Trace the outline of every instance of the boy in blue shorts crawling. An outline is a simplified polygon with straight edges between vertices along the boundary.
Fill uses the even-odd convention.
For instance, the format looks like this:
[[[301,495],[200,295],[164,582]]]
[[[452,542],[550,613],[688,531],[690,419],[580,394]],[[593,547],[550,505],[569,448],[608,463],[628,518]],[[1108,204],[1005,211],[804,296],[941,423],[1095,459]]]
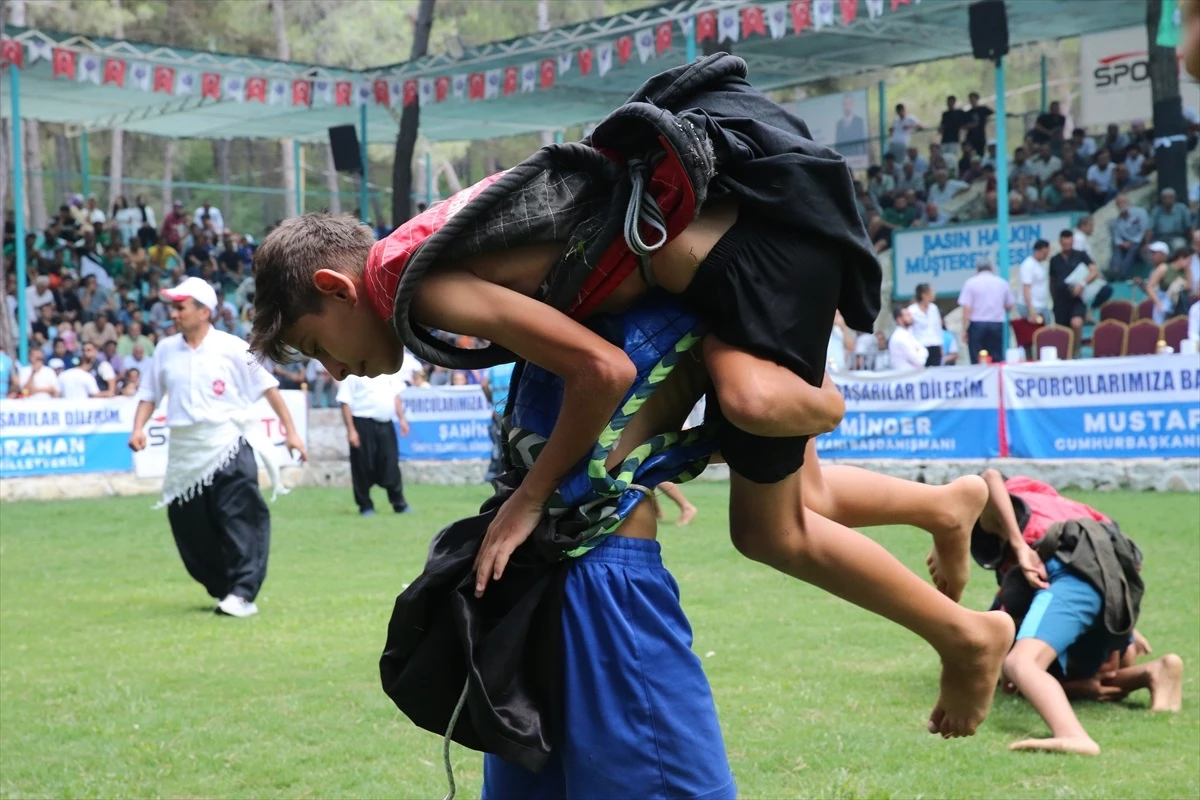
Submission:
[[[1173,653],[1142,665],[1134,664],[1138,651],[1149,652],[1149,645],[1134,631],[1144,587],[1140,576],[1141,552],[1113,521],[1094,509],[1063,496],[1045,483],[1021,476],[1006,479],[991,468],[983,474],[990,496],[972,536],[972,552],[980,566],[997,571],[1002,585],[997,602],[1019,623],[1016,641],[1004,662],[1004,677],[1030,702],[1051,728],[1052,737],[1024,739],[1011,744],[1009,749],[1055,751],[1098,756],[1101,747],[1086,733],[1070,705],[1070,698],[1118,699],[1139,688],[1151,690],[1151,711],[1177,711],[1181,708],[1182,660]]]

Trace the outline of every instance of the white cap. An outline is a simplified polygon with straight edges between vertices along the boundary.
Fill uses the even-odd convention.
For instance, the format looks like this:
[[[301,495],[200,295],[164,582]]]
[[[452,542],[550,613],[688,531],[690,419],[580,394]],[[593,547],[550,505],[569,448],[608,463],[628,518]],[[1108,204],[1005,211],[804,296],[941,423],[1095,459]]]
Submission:
[[[200,278],[190,277],[184,280],[177,286],[171,289],[162,290],[161,294],[173,302],[186,299],[192,299],[209,308],[210,312],[215,312],[217,305],[217,298],[216,293],[212,286]]]
[[[1166,243],[1159,241],[1148,244],[1148,250],[1165,255],[1170,255],[1170,248]]]
[[[60,370],[65,369],[65,363],[62,358],[54,357],[47,362],[47,366],[55,370]]]

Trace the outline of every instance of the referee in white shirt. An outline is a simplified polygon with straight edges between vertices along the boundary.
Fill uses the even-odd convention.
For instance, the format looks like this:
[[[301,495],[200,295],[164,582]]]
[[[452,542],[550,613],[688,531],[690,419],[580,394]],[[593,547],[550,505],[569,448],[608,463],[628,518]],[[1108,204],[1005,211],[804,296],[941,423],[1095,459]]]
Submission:
[[[336,398],[340,405],[349,443],[353,498],[362,516],[371,516],[375,513],[370,494],[371,487],[377,485],[386,489],[389,502],[396,513],[407,513],[410,509],[404,497],[399,461],[398,440],[393,422],[398,419],[401,435],[407,435],[409,429],[404,413],[402,394],[405,384],[399,374],[368,378],[350,375],[339,386]]]
[[[255,600],[266,575],[270,535],[270,515],[259,489],[255,450],[261,454],[278,487],[272,444],[259,433],[249,408],[261,397],[266,398],[286,429],[286,447],[306,459],[305,449],[278,389],[278,382],[249,354],[247,342],[213,328],[210,323],[217,301],[214,289],[200,278],[188,278],[174,289],[161,292],[172,304],[171,319],[181,332],[161,341],[140,381],[139,402],[129,446],[136,452],[147,446],[145,427],[157,405],[167,395],[166,422],[171,431],[163,496],[174,538],[187,571],[218,601],[217,613],[243,618],[258,612]]]

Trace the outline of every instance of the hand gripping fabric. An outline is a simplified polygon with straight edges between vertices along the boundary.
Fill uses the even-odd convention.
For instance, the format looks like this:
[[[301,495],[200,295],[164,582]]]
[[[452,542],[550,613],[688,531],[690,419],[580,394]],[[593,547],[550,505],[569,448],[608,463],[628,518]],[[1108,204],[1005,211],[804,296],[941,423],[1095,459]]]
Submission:
[[[501,503],[512,493],[535,461],[562,407],[562,380],[526,363],[515,372],[505,420],[511,431],[506,455],[510,468],[495,481],[496,494],[485,503],[479,515],[449,525],[433,538],[424,570],[396,600],[379,669],[384,691],[416,725],[473,749],[494,753],[529,770],[540,770],[561,727],[560,661],[561,593],[567,556],[583,554],[615,530],[644,495],[632,486],[691,479],[703,469],[716,444],[700,429],[654,437],[639,446],[611,476],[603,472],[604,460],[631,417],[703,333],[700,324],[669,297],[654,293],[625,315],[588,320],[602,335],[623,345],[638,369],[637,380],[592,452],[567,477],[529,541],[514,551],[502,580],[493,583],[483,597],[475,599],[473,561],[480,542]]]

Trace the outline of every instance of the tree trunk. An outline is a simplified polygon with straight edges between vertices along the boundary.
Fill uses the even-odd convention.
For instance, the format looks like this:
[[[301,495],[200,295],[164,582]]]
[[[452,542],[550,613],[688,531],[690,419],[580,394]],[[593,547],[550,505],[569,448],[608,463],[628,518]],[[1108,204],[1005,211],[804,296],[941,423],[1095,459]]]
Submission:
[[[463,189],[452,161],[447,160],[442,166],[439,174],[445,174],[447,180],[448,190],[449,194],[453,194]],[[436,187],[437,178],[435,178],[435,185]]]
[[[338,175],[335,165],[331,146],[326,142],[324,149],[325,155],[325,177],[328,196],[328,211],[331,215],[340,216],[342,212],[341,199],[339,191]]]
[[[391,223],[394,228],[413,217],[412,195],[413,183],[412,161],[419,131],[419,103],[413,103],[403,108],[394,151],[393,172],[393,190]],[[410,61],[426,56],[432,24],[435,0],[421,0],[415,21]]]
[[[217,164],[218,177],[222,185],[221,208],[222,213],[227,220],[233,219],[232,194],[229,186],[231,182],[231,166],[230,162],[231,142],[228,138],[213,141],[214,153]]]
[[[111,209],[117,197],[121,196],[123,191],[124,139],[122,130],[114,128],[111,132],[109,198],[107,206]],[[114,34],[117,39],[123,39],[125,34],[122,7],[122,0],[111,0],[113,8],[117,13]]]
[[[298,177],[296,173],[296,165],[293,158],[294,152],[293,140],[289,138],[280,140],[280,151],[283,181],[285,217],[293,217],[298,215],[295,190]],[[274,30],[276,42],[277,58],[284,61],[290,61],[290,46],[287,32],[284,0],[272,0],[271,4],[273,14]]]
[[[1179,86],[1177,57],[1174,47],[1163,47],[1156,44],[1163,3],[1159,0],[1147,0],[1146,28],[1149,48],[1149,67],[1153,104],[1153,123],[1155,139],[1154,156],[1159,191],[1168,188],[1174,189],[1179,199],[1187,198],[1187,144]]]
[[[163,161],[164,165],[162,195],[163,193],[163,218],[172,209],[173,201],[173,172],[176,143],[175,139],[166,139],[164,147]]]
[[[26,140],[26,158],[24,167],[27,175],[27,186],[28,208],[27,223],[30,230],[37,230],[45,227],[47,217],[43,170],[41,151],[40,126],[36,120],[27,119],[23,121]]]
[[[64,133],[59,129],[52,134],[55,153],[55,164],[53,180],[54,192],[57,198],[56,205],[67,202],[70,191],[69,176],[71,172],[71,164],[69,148],[69,144]],[[26,171],[32,169],[27,160]]]

